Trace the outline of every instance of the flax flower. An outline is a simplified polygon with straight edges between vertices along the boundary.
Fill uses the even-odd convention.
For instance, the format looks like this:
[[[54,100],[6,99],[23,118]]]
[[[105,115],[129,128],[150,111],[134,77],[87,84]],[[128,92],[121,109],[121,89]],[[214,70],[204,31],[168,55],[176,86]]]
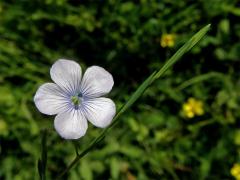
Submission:
[[[56,115],[54,122],[54,127],[61,137],[68,139],[77,139],[85,135],[88,125],[87,120],[97,127],[103,128],[108,126],[111,122],[116,112],[116,108],[114,102],[108,98],[102,97],[111,91],[114,83],[112,75],[100,66],[92,66],[88,68],[83,76],[81,68],[79,64],[71,60],[60,59],[54,63],[50,70],[51,77],[54,83],[46,83],[40,86],[34,97],[34,101],[36,106],[41,113],[49,115]]]

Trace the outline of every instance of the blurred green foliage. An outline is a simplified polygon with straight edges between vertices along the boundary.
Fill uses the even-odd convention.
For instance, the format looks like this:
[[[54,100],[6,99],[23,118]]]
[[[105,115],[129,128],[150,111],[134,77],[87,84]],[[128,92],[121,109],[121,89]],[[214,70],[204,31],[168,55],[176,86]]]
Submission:
[[[47,179],[54,179],[67,165],[75,156],[75,147],[71,141],[66,141],[60,138],[53,129],[53,117],[45,116],[37,111],[32,100],[33,96],[40,84],[51,80],[49,74],[49,69],[55,60],[63,57],[76,60],[85,68],[94,64],[102,66],[112,73],[115,80],[115,87],[110,95],[119,107],[127,101],[131,94],[146,77],[155,69],[159,69],[166,59],[172,54],[199,29],[208,23],[212,23],[212,30],[199,44],[160,79],[150,87],[132,109],[121,117],[121,121],[96,149],[83,158],[77,167],[63,178],[72,180],[111,179],[143,180],[148,179],[231,179],[230,168],[236,163],[240,161],[240,131],[239,126],[240,110],[240,40],[240,4],[238,0],[191,0],[187,1],[177,0],[142,0],[136,1],[104,0],[33,0],[2,0],[0,5],[0,179],[15,180],[38,179],[37,162],[41,155],[41,129],[49,129],[47,141],[48,152]],[[191,96],[203,102],[204,115],[189,119],[185,117],[182,111],[182,106]],[[80,150],[85,147],[99,134],[100,130],[90,125],[86,136],[79,140]],[[175,42],[173,47],[161,47],[160,42],[163,34],[174,34]]]

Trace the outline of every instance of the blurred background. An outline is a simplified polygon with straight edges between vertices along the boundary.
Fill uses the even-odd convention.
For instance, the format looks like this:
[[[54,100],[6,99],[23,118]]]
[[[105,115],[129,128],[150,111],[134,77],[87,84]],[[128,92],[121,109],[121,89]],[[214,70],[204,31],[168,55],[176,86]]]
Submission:
[[[137,87],[152,72],[159,69],[169,57],[195,33],[206,24],[211,23],[211,30],[198,45],[188,53],[147,90],[143,96],[122,116],[120,122],[94,150],[81,160],[79,164],[62,179],[75,180],[103,180],[107,179],[114,180],[164,180],[207,179],[211,180],[228,179],[240,179],[240,109],[240,2],[236,0],[136,0],[132,1],[120,0],[15,0],[1,0],[0,5],[0,179],[13,180],[25,180],[38,179],[37,164],[40,154],[41,130],[45,128],[50,129],[47,140],[48,154],[47,179],[54,179],[70,162],[75,156],[75,149],[72,142],[61,139],[53,129],[53,116],[46,116],[38,112],[33,102],[33,97],[37,89],[41,84],[51,81],[49,70],[52,64],[59,58],[73,59],[80,63],[83,69],[92,65],[98,65],[103,67],[113,74],[115,85],[109,97],[113,99],[119,108],[126,102]],[[80,149],[84,149],[102,130],[89,125],[87,135],[79,140]]]

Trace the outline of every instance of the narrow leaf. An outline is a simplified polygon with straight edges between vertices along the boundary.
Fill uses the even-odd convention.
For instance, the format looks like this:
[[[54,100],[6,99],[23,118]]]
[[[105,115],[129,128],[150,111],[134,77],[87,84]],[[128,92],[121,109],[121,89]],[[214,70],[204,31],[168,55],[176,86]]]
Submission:
[[[43,130],[42,132],[41,147],[41,159],[38,160],[38,172],[41,180],[45,180],[46,179],[46,175],[45,171],[46,173],[47,157],[47,143],[46,145],[47,141],[47,130]]]
[[[202,74],[198,76],[192,78],[184,82],[175,89],[179,91],[187,87],[200,82],[207,80],[214,77],[223,78],[223,75],[221,73],[215,72],[209,72],[211,73]]]
[[[43,130],[42,139],[42,144],[41,142],[42,146],[42,161],[43,169],[45,172],[47,161],[47,147],[46,143],[47,137],[47,131],[45,130]]]
[[[40,158],[38,161],[38,171],[40,178],[41,180],[42,178],[42,162]]]

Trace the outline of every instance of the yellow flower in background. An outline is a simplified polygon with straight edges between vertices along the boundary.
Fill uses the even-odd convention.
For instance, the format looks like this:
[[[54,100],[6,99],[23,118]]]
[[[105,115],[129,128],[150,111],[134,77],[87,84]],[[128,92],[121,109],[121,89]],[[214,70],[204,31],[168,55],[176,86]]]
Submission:
[[[236,180],[240,180],[240,164],[239,163],[235,163],[231,169],[230,172],[233,177],[235,177]]]
[[[168,47],[173,47],[175,44],[175,35],[173,34],[163,34],[161,38],[160,43],[163,48]]]
[[[188,118],[192,118],[196,116],[200,116],[204,114],[203,104],[202,101],[198,100],[197,100],[194,98],[189,98],[186,103],[183,104],[183,111],[184,115]]]

